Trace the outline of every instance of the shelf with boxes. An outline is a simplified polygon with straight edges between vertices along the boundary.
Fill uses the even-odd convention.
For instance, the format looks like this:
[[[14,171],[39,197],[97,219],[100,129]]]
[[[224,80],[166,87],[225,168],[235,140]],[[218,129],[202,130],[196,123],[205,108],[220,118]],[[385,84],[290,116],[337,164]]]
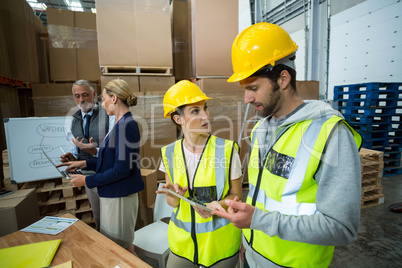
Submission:
[[[358,84],[335,86],[334,91],[334,106],[343,114],[345,118],[363,137],[363,147],[384,152],[384,176],[390,176],[402,173],[402,168],[400,160],[402,149],[400,145],[402,141],[401,133],[402,131],[402,83],[365,83]]]
[[[359,153],[360,157],[361,166],[362,182],[361,204],[362,208],[383,204],[384,202],[383,186],[381,184],[381,180],[383,176],[384,163],[383,159],[384,157],[384,153],[380,151],[371,150],[366,148],[362,148]]]
[[[48,216],[59,216],[66,213],[70,213],[84,221],[85,223],[90,224],[94,222],[91,207],[85,191],[85,187],[81,187],[77,188],[71,185],[71,183],[61,178],[53,179],[33,182],[27,182],[23,184],[20,189],[36,189],[39,210],[41,217]]]

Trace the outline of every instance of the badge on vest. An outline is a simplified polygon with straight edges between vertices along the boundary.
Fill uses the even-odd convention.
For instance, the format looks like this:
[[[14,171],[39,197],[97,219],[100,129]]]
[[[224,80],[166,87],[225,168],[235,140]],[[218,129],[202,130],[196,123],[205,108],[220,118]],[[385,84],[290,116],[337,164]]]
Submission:
[[[288,179],[295,159],[293,157],[279,153],[272,149],[271,149],[269,153],[268,152],[267,160],[265,166],[265,167],[269,172],[273,174],[281,177],[285,179]]]
[[[213,201],[217,201],[217,191],[216,186],[212,186],[208,187],[194,187],[193,192],[193,194],[196,200],[200,201],[203,203],[210,203]]]

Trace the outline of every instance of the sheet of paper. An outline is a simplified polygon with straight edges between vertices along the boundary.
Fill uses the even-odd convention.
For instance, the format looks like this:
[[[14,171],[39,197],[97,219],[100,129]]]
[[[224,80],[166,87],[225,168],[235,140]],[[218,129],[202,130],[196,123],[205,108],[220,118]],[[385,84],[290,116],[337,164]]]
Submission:
[[[78,220],[78,219],[63,218],[59,217],[53,217],[47,216],[42,219],[21,230],[22,231],[27,232],[40,233],[47,234],[56,235],[64,230],[70,226]]]

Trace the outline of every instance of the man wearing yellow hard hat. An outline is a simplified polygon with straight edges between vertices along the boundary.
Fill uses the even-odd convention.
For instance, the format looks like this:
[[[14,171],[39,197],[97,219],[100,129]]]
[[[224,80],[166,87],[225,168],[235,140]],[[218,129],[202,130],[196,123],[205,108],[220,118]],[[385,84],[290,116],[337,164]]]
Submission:
[[[229,207],[227,212],[221,209],[212,213],[231,220],[236,227],[243,229],[243,245],[245,249],[245,267],[328,267],[331,262],[335,246],[348,244],[356,240],[360,214],[361,190],[361,177],[360,162],[358,150],[361,145],[361,136],[348,125],[340,113],[332,109],[328,104],[318,101],[304,101],[299,97],[296,87],[296,73],[294,61],[297,45],[293,42],[288,33],[278,26],[270,23],[258,23],[242,31],[233,42],[232,53],[233,75],[229,78],[228,82],[239,82],[245,91],[244,101],[255,106],[261,118],[254,127],[251,136],[251,151],[248,169],[249,191],[245,204],[236,199],[226,201]]]

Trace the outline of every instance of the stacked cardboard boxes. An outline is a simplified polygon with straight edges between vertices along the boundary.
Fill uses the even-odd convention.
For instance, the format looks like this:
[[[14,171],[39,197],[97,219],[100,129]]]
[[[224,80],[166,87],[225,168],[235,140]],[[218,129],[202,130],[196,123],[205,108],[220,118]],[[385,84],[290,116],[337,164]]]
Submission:
[[[39,33],[46,31],[41,21],[33,14],[32,9],[26,1],[22,0],[3,0],[0,9],[0,54],[1,58],[0,65],[0,76],[4,76],[29,82],[40,82],[40,74],[47,71],[40,69],[40,63],[43,59],[39,59],[39,47],[44,44],[39,42],[40,37]]]
[[[34,108],[35,112],[35,116],[65,116],[72,115],[78,108],[72,95],[72,87],[73,83],[71,82],[69,83],[58,83],[36,84],[37,83],[32,84],[32,91]],[[93,83],[98,97],[100,92],[100,87],[98,83]]]
[[[75,81],[79,79],[83,79],[91,81],[98,81],[100,77],[100,71],[98,59],[97,37],[96,26],[96,15],[92,13],[76,12],[67,10],[48,8],[47,15],[49,39],[50,79],[55,82],[66,81]]]
[[[0,6],[0,119],[2,123],[5,118],[13,117],[28,116],[32,116],[30,98],[31,94],[30,90],[22,87],[33,82],[46,82],[46,77],[47,71],[45,67],[46,57],[39,57],[41,51],[46,51],[46,44],[40,41],[40,33],[47,31],[42,23],[34,14],[28,3],[24,0],[3,0]],[[0,151],[6,149],[5,138],[4,125],[0,123]],[[0,172],[0,180],[4,179],[3,172]]]
[[[147,1],[149,0],[129,0],[117,3],[104,0],[97,0],[97,24],[99,55],[99,61],[100,65],[109,67],[113,66],[118,67],[123,67],[127,66],[136,67],[161,67],[172,68],[172,59],[171,26],[169,8],[169,0]]]
[[[5,130],[3,122],[4,119],[9,118],[16,117],[20,117],[21,115],[18,90],[17,88],[9,85],[0,84],[0,121],[1,119],[0,128],[0,149],[2,152],[7,149],[5,134]],[[1,166],[0,177],[0,181],[7,180],[7,186],[11,187],[10,176],[9,177],[10,172],[8,166],[8,160],[7,153],[3,153],[2,156],[4,165]],[[5,155],[7,157],[4,159]]]
[[[102,90],[105,84],[114,79],[122,79],[128,82],[131,91],[137,95],[137,105],[129,109],[139,124],[141,132],[141,167],[147,169],[156,169],[160,162],[160,147],[175,140],[175,129],[169,120],[163,118],[163,110],[162,106],[163,96],[167,89],[175,83],[175,78],[172,74],[173,63],[171,25],[170,13],[168,0],[151,1],[141,0],[137,1],[131,0],[113,4],[105,0],[98,0],[97,5],[97,25],[99,56],[99,61],[102,68],[101,86]]]
[[[174,57],[174,63],[175,75],[177,79],[188,79],[193,77],[212,76],[221,76],[226,77],[230,76],[232,72],[231,59],[231,49],[233,41],[238,33],[238,5],[237,1],[227,0],[216,1],[212,0],[192,0],[184,1],[174,0],[172,6]]]

